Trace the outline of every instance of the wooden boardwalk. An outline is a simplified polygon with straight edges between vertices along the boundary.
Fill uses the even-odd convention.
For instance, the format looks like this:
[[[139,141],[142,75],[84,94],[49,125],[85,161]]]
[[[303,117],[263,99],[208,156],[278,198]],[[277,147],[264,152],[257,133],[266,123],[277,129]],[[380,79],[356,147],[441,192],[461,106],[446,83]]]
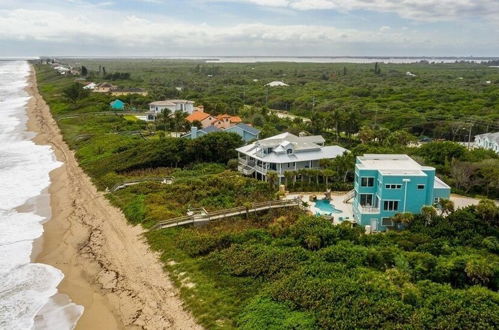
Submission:
[[[270,201],[252,204],[250,208],[246,209],[244,206],[211,212],[184,216],[165,220],[159,222],[151,229],[154,230],[198,223],[202,223],[246,214],[251,213],[273,209],[292,207],[297,207],[302,205],[302,201],[299,197],[295,199],[289,200]]]
[[[159,182],[165,184],[172,184],[175,178],[171,177],[165,177],[163,178],[147,178],[136,180],[125,181],[121,183],[117,184],[110,189],[109,190],[110,192],[114,192],[116,191],[127,187],[145,182]]]

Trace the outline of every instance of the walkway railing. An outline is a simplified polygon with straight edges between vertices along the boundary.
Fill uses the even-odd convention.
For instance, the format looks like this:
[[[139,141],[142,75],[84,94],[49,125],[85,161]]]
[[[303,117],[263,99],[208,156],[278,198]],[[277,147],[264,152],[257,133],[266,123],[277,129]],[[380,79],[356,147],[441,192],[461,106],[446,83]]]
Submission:
[[[352,199],[353,197],[354,199],[355,194],[355,190],[352,190],[348,192],[345,197],[343,201],[345,203],[346,203]]]
[[[247,208],[243,206],[201,214],[188,215],[169,219],[158,222],[151,230],[154,230],[179,226],[190,224],[207,222],[215,220],[247,214],[265,210],[290,207],[294,207],[302,205],[302,201],[299,197],[291,200],[270,201],[251,204],[251,207]]]
[[[119,183],[115,185],[108,191],[113,192],[127,187],[145,182],[158,182],[166,184],[172,184],[174,180],[174,177],[165,177],[161,178],[146,178],[134,180],[130,180]]]

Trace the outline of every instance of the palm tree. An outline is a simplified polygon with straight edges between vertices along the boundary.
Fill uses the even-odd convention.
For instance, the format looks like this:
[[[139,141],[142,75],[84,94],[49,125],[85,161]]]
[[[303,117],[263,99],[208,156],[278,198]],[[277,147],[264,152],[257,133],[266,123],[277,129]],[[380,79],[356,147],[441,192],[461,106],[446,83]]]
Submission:
[[[346,182],[347,180],[348,175],[352,170],[355,166],[355,157],[352,153],[346,152],[342,155],[343,156],[336,157],[333,162],[334,162],[337,173],[343,177],[343,182]]]
[[[322,171],[324,179],[325,179],[325,185],[327,190],[329,183],[329,178],[333,177],[335,174],[336,173],[332,170],[328,168],[327,168]]]
[[[284,172],[286,187],[290,186],[289,185],[289,183],[293,178],[295,174],[294,175],[294,171],[286,171]]]
[[[406,212],[404,213],[399,213],[397,214],[392,218],[394,222],[405,225],[409,224],[414,220],[414,216],[412,213]]]
[[[173,117],[173,122],[175,129],[176,132],[178,132],[185,129],[187,127],[188,123],[186,119],[187,115],[188,114],[180,110],[176,110]]]
[[[439,200],[438,204],[440,208],[443,215],[447,215],[453,212],[454,212],[454,202],[448,199],[443,199],[443,198]]]
[[[170,109],[166,108],[162,110],[160,116],[159,114],[159,119],[160,119],[163,125],[165,133],[166,133],[168,125],[169,126],[170,126],[171,120],[170,115],[171,117],[171,113]]]
[[[339,112],[340,111],[336,109],[330,114],[329,118],[331,125],[335,127],[336,140],[338,143],[339,137],[339,127],[341,120],[341,113]]]
[[[269,183],[271,189],[275,189],[275,186],[278,180],[278,176],[277,172],[273,171],[268,171],[267,174],[267,180]]]
[[[421,214],[424,216],[426,225],[430,224],[436,216],[437,214],[437,210],[432,206],[423,206],[421,210]]]

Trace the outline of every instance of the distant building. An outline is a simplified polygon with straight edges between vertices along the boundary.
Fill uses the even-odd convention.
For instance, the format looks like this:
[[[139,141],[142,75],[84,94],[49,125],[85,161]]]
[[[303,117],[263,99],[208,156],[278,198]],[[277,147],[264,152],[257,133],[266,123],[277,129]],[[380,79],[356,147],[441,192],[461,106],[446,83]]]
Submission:
[[[186,120],[190,122],[191,124],[195,122],[196,121],[200,122],[203,128],[205,128],[211,126],[212,124],[216,119],[216,118],[212,116],[208,113],[198,110],[199,111],[194,111],[193,113],[186,117]]]
[[[226,132],[232,132],[237,134],[241,136],[241,137],[246,143],[251,141],[256,140],[259,138],[260,130],[257,129],[247,124],[242,123],[238,123],[238,124],[225,129],[223,130]]]
[[[124,110],[125,106],[125,103],[122,101],[118,99],[117,99],[109,104],[113,110]]]
[[[353,208],[354,217],[359,224],[363,226],[369,225],[373,231],[381,231],[396,226],[391,219],[395,214],[409,212],[415,214],[420,213],[423,206],[432,205],[442,198],[448,199],[450,195],[450,187],[435,175],[435,168],[420,165],[407,155],[393,154],[368,154],[357,157],[355,168],[354,197]]]
[[[347,150],[339,146],[324,146],[325,139],[321,136],[309,136],[299,137],[289,133],[283,133],[278,135],[261,140],[255,142],[237,149],[238,153],[239,163],[238,170],[245,175],[254,177],[262,180],[266,180],[268,172],[272,171],[276,172],[281,183],[285,181],[285,171],[296,171],[302,169],[316,169],[320,168],[320,160],[325,159],[333,159],[344,154]]]
[[[217,127],[213,125],[200,129],[194,126],[191,127],[191,132],[188,133],[182,136],[184,138],[194,139],[207,134],[215,132],[229,132],[238,134],[242,139],[243,141],[248,142],[252,141],[258,138],[260,131],[257,129],[250,126],[246,124],[241,123],[226,129],[222,129]]]
[[[214,126],[209,126],[205,128],[199,129],[195,126],[191,126],[191,132],[188,133],[182,136],[184,138],[195,139],[210,133],[217,132],[219,132],[224,131]]]
[[[94,88],[93,91],[93,92],[100,93],[108,93],[117,88],[117,86],[106,82],[105,82],[97,84]]]
[[[289,86],[289,85],[281,81],[273,81],[271,82],[266,84],[265,86],[272,87],[284,87]]]
[[[178,111],[182,111],[187,113],[192,114],[194,110],[194,102],[187,100],[166,100],[162,101],[156,101],[149,104],[149,110],[157,113],[161,113],[164,109],[168,109],[172,112]]]
[[[499,132],[494,132],[496,133],[488,133],[477,135],[475,137],[475,145],[478,147],[486,149],[492,150],[497,153],[499,153]]]
[[[215,121],[212,124],[217,127],[226,129],[237,124],[242,122],[241,118],[238,116],[232,116],[227,114],[223,114],[217,116]]]
[[[149,95],[147,94],[149,93],[145,90],[140,88],[117,88],[111,90],[111,95],[115,96],[119,96],[135,94],[145,96]]]
[[[91,82],[87,84],[82,88],[85,89],[94,90],[97,86],[97,84],[93,82]]]

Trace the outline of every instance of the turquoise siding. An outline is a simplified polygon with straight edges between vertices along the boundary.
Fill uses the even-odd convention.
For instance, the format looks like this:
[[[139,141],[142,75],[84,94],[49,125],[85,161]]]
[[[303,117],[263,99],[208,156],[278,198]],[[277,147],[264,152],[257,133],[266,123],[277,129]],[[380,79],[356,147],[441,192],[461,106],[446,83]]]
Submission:
[[[123,101],[119,100],[116,100],[112,102],[111,101],[110,105],[112,109],[117,110],[124,110],[125,106],[125,103]]]
[[[371,225],[376,230],[382,231],[388,229],[383,223],[383,218],[389,218],[398,213],[410,212],[415,214],[420,213],[422,207],[434,204],[436,198],[449,198],[450,194],[450,189],[446,188],[434,188],[435,182],[435,169],[431,168],[421,168],[424,174],[406,175],[383,175],[379,170],[365,169],[361,169],[356,166],[355,173],[355,181],[354,185],[355,193],[353,204],[354,217],[361,226]],[[372,195],[372,200],[371,207],[368,206],[363,208],[360,206],[362,194]],[[362,178],[373,178],[372,183],[372,187],[361,186]],[[389,208],[397,203],[397,208],[392,210]],[[388,209],[385,209],[385,202],[388,202]],[[369,201],[371,197],[364,197]]]

